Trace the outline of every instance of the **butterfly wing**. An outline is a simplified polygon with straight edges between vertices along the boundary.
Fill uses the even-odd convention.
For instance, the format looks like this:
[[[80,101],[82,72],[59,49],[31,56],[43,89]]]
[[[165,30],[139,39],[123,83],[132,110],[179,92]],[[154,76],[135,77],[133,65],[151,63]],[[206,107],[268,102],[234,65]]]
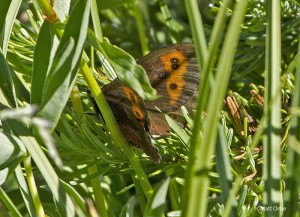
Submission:
[[[149,135],[149,120],[145,106],[143,101],[136,92],[124,84],[120,80],[116,79],[109,84],[104,86],[102,90],[115,117],[122,132],[129,143],[137,148],[141,149],[155,161],[159,162],[161,158],[156,147],[152,144],[151,139]]]
[[[160,99],[153,101],[145,101],[146,108],[150,110],[156,110],[156,107],[165,112],[176,111],[181,106],[188,102],[193,97],[195,92],[197,89],[199,81],[199,72],[196,60],[194,47],[192,43],[180,43],[178,44],[172,45],[152,52],[140,60],[138,62],[146,71],[152,85],[162,97]]]
[[[150,125],[149,130],[150,134],[155,135],[162,136],[167,135],[169,134],[171,130],[165,118],[164,114],[158,111],[150,111],[150,109],[147,113],[150,121]]]
[[[176,118],[180,112],[177,110],[184,104],[190,112],[194,105],[200,76],[196,60],[194,47],[192,43],[180,43],[159,49],[150,53],[137,62],[144,68],[147,73],[152,86],[155,88],[161,97],[160,99],[153,101],[145,101],[145,105],[148,110],[148,113],[151,125],[149,130],[151,134],[160,135],[169,135],[170,129],[163,115],[157,111],[157,108],[163,112],[170,113],[176,113]]]
[[[137,128],[132,122],[120,122],[119,125],[120,129],[129,143],[139,149],[143,150],[145,154],[147,154],[154,161],[158,163],[160,162],[161,158],[158,151],[157,147],[154,146],[151,141],[149,134],[142,131],[141,128]]]

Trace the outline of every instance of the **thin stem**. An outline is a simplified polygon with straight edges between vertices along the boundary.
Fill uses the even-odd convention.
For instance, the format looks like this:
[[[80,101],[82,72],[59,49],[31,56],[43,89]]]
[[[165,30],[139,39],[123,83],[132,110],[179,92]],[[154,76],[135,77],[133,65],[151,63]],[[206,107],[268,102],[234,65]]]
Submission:
[[[263,199],[263,202],[266,207],[279,207],[281,203],[282,197],[280,189],[281,169],[281,147],[280,145],[281,137],[280,133],[281,129],[281,112],[280,81],[281,59],[281,41],[280,14],[280,0],[269,0],[267,3],[267,13],[268,19],[266,37],[267,37],[266,44],[266,65],[264,107],[264,113],[270,113],[266,123],[265,134],[263,138],[264,148],[263,153],[264,158],[263,177],[265,181],[265,191]],[[274,209],[269,211],[267,215],[278,216],[282,215],[278,211]]]
[[[30,192],[32,196],[34,205],[38,216],[45,216],[45,214],[41,201],[39,197],[38,192],[34,178],[33,171],[32,173],[31,157],[29,156],[25,158],[23,162],[24,162],[24,166],[26,174],[27,181]]]

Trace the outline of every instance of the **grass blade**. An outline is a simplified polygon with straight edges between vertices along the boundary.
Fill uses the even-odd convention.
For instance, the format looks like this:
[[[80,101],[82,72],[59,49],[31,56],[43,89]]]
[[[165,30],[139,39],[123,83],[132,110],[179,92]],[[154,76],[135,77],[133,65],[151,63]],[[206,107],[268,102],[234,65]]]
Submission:
[[[281,55],[281,38],[280,15],[280,0],[273,0],[271,1],[267,1],[267,12],[268,16],[267,33],[266,60],[266,71],[264,105],[264,113],[269,113],[269,117],[267,120],[265,131],[263,138],[264,147],[263,152],[264,158],[263,177],[265,181],[265,193],[263,199],[263,203],[265,207],[280,207],[282,197],[280,188],[281,170],[281,149],[280,144],[281,138],[280,133],[281,125],[280,121],[281,113],[280,81]],[[268,211],[268,215],[275,216],[281,216],[277,209],[272,209]]]
[[[15,175],[18,182],[19,188],[20,191],[24,202],[27,209],[27,211],[30,215],[31,216],[36,216],[36,210],[35,212],[33,201],[30,194],[25,178],[24,178],[22,169],[20,165],[19,164],[15,171]]]
[[[44,22],[39,32],[39,36],[35,47],[34,53],[33,66],[31,80],[31,104],[40,103],[41,103],[43,95],[43,90],[45,81],[47,74],[50,59],[51,47],[52,43],[51,30],[51,26],[49,22]]]
[[[15,89],[13,80],[12,75],[12,70],[8,64],[6,60],[4,55],[3,55],[0,50],[0,87],[4,94],[11,107],[17,107],[17,103]]]
[[[0,199],[2,202],[8,209],[9,210],[12,217],[22,217],[21,213],[19,212],[17,208],[10,199],[9,197],[1,187],[0,188]]]
[[[286,187],[284,197],[284,208],[286,208],[285,216],[296,216],[299,210],[298,205],[298,199],[300,179],[299,175],[300,169],[300,116],[292,112],[291,117],[291,126],[290,133],[288,139],[288,143],[289,147],[287,153],[287,166],[285,182],[286,182]],[[295,90],[299,90],[300,86],[300,44],[298,41],[298,46],[297,65],[295,79]],[[295,91],[292,102],[292,106],[291,111],[293,111],[293,108],[300,108],[300,91]]]
[[[189,166],[191,167],[187,176],[188,181],[186,194],[190,196],[186,200],[187,205],[183,208],[184,216],[206,216],[208,197],[208,190],[210,181],[208,176],[208,172],[210,168],[211,157],[215,149],[217,130],[217,126],[220,112],[222,103],[228,83],[235,52],[237,45],[242,25],[246,11],[248,2],[244,0],[236,3],[235,9],[228,28],[228,34],[226,35],[224,44],[222,49],[217,67],[215,87],[218,87],[218,91],[212,92],[207,111],[208,113],[203,135],[203,139],[201,142],[200,150],[197,149],[195,153],[196,157],[196,160],[191,162]],[[193,131],[192,142],[192,146],[197,146],[199,132]],[[196,120],[195,126],[197,124]]]
[[[153,195],[153,198],[149,201],[148,202],[146,208],[144,212],[144,216],[147,217],[158,216],[162,216],[166,202],[166,197],[170,181],[170,178],[167,178],[155,191]]]
[[[14,23],[14,21],[17,15],[19,8],[21,4],[22,0],[2,0],[1,3],[1,7],[0,12],[1,16],[0,21],[0,29],[1,33],[0,44],[3,51],[3,55],[6,56],[8,45],[9,40]]]

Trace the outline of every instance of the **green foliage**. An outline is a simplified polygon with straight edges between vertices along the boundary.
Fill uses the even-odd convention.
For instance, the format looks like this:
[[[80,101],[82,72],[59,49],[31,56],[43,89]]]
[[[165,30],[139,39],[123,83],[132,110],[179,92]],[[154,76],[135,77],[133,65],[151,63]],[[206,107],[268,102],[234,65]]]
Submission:
[[[199,216],[299,216],[299,134],[299,110],[300,70],[299,45],[300,9],[298,1],[255,1],[201,1],[191,0],[180,1],[168,0],[135,1],[99,0],[55,1],[52,9],[52,1],[34,0],[32,6],[29,1],[2,0],[0,11],[0,79],[0,214],[5,216]],[[141,151],[129,146],[122,135],[99,87],[117,77],[134,89],[144,99],[157,99],[156,91],[150,86],[145,70],[134,61],[154,49],[181,41],[194,41],[201,77],[195,114],[190,114],[184,106],[181,110],[186,123],[183,127],[169,116],[165,116],[173,132],[169,136],[151,138],[162,156],[161,163],[154,163]],[[93,94],[102,114],[96,115],[89,97],[89,91]],[[27,19],[22,18],[26,13]]]
[[[50,120],[54,128],[67,101],[75,81],[84,43],[86,38],[90,8],[90,4],[80,1],[73,9],[70,18],[75,22],[68,22],[65,28],[64,34],[62,36],[59,44],[55,52],[54,57],[49,60],[53,64],[49,68],[49,72],[45,71],[42,73],[46,73],[46,78],[40,80],[35,78],[35,74],[32,74],[32,79],[35,79],[38,84],[44,86],[37,89],[42,92],[42,101],[32,102],[40,104],[41,108],[39,112],[40,116]],[[43,56],[50,57],[50,50],[43,50],[44,53]],[[49,44],[50,40],[45,41],[38,41],[38,43],[45,43]],[[49,30],[50,26],[44,28],[49,34]],[[39,57],[40,53],[36,53],[35,57]],[[39,59],[34,59],[33,63],[39,61]],[[81,11],[84,7],[85,11]],[[45,68],[48,68],[46,64]],[[34,72],[38,73],[40,72],[36,71]]]

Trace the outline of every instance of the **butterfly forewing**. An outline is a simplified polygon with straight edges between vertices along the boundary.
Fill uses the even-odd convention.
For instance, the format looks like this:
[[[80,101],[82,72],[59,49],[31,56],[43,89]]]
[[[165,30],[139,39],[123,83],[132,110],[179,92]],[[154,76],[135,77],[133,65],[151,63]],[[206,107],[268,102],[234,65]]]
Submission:
[[[150,110],[156,110],[156,107],[165,112],[174,111],[189,101],[193,97],[195,92],[197,89],[199,81],[199,73],[196,60],[193,43],[179,43],[165,48],[159,49],[147,55],[137,62],[144,68],[147,73],[151,83],[161,97],[160,99],[153,101],[145,101],[146,108]]]

